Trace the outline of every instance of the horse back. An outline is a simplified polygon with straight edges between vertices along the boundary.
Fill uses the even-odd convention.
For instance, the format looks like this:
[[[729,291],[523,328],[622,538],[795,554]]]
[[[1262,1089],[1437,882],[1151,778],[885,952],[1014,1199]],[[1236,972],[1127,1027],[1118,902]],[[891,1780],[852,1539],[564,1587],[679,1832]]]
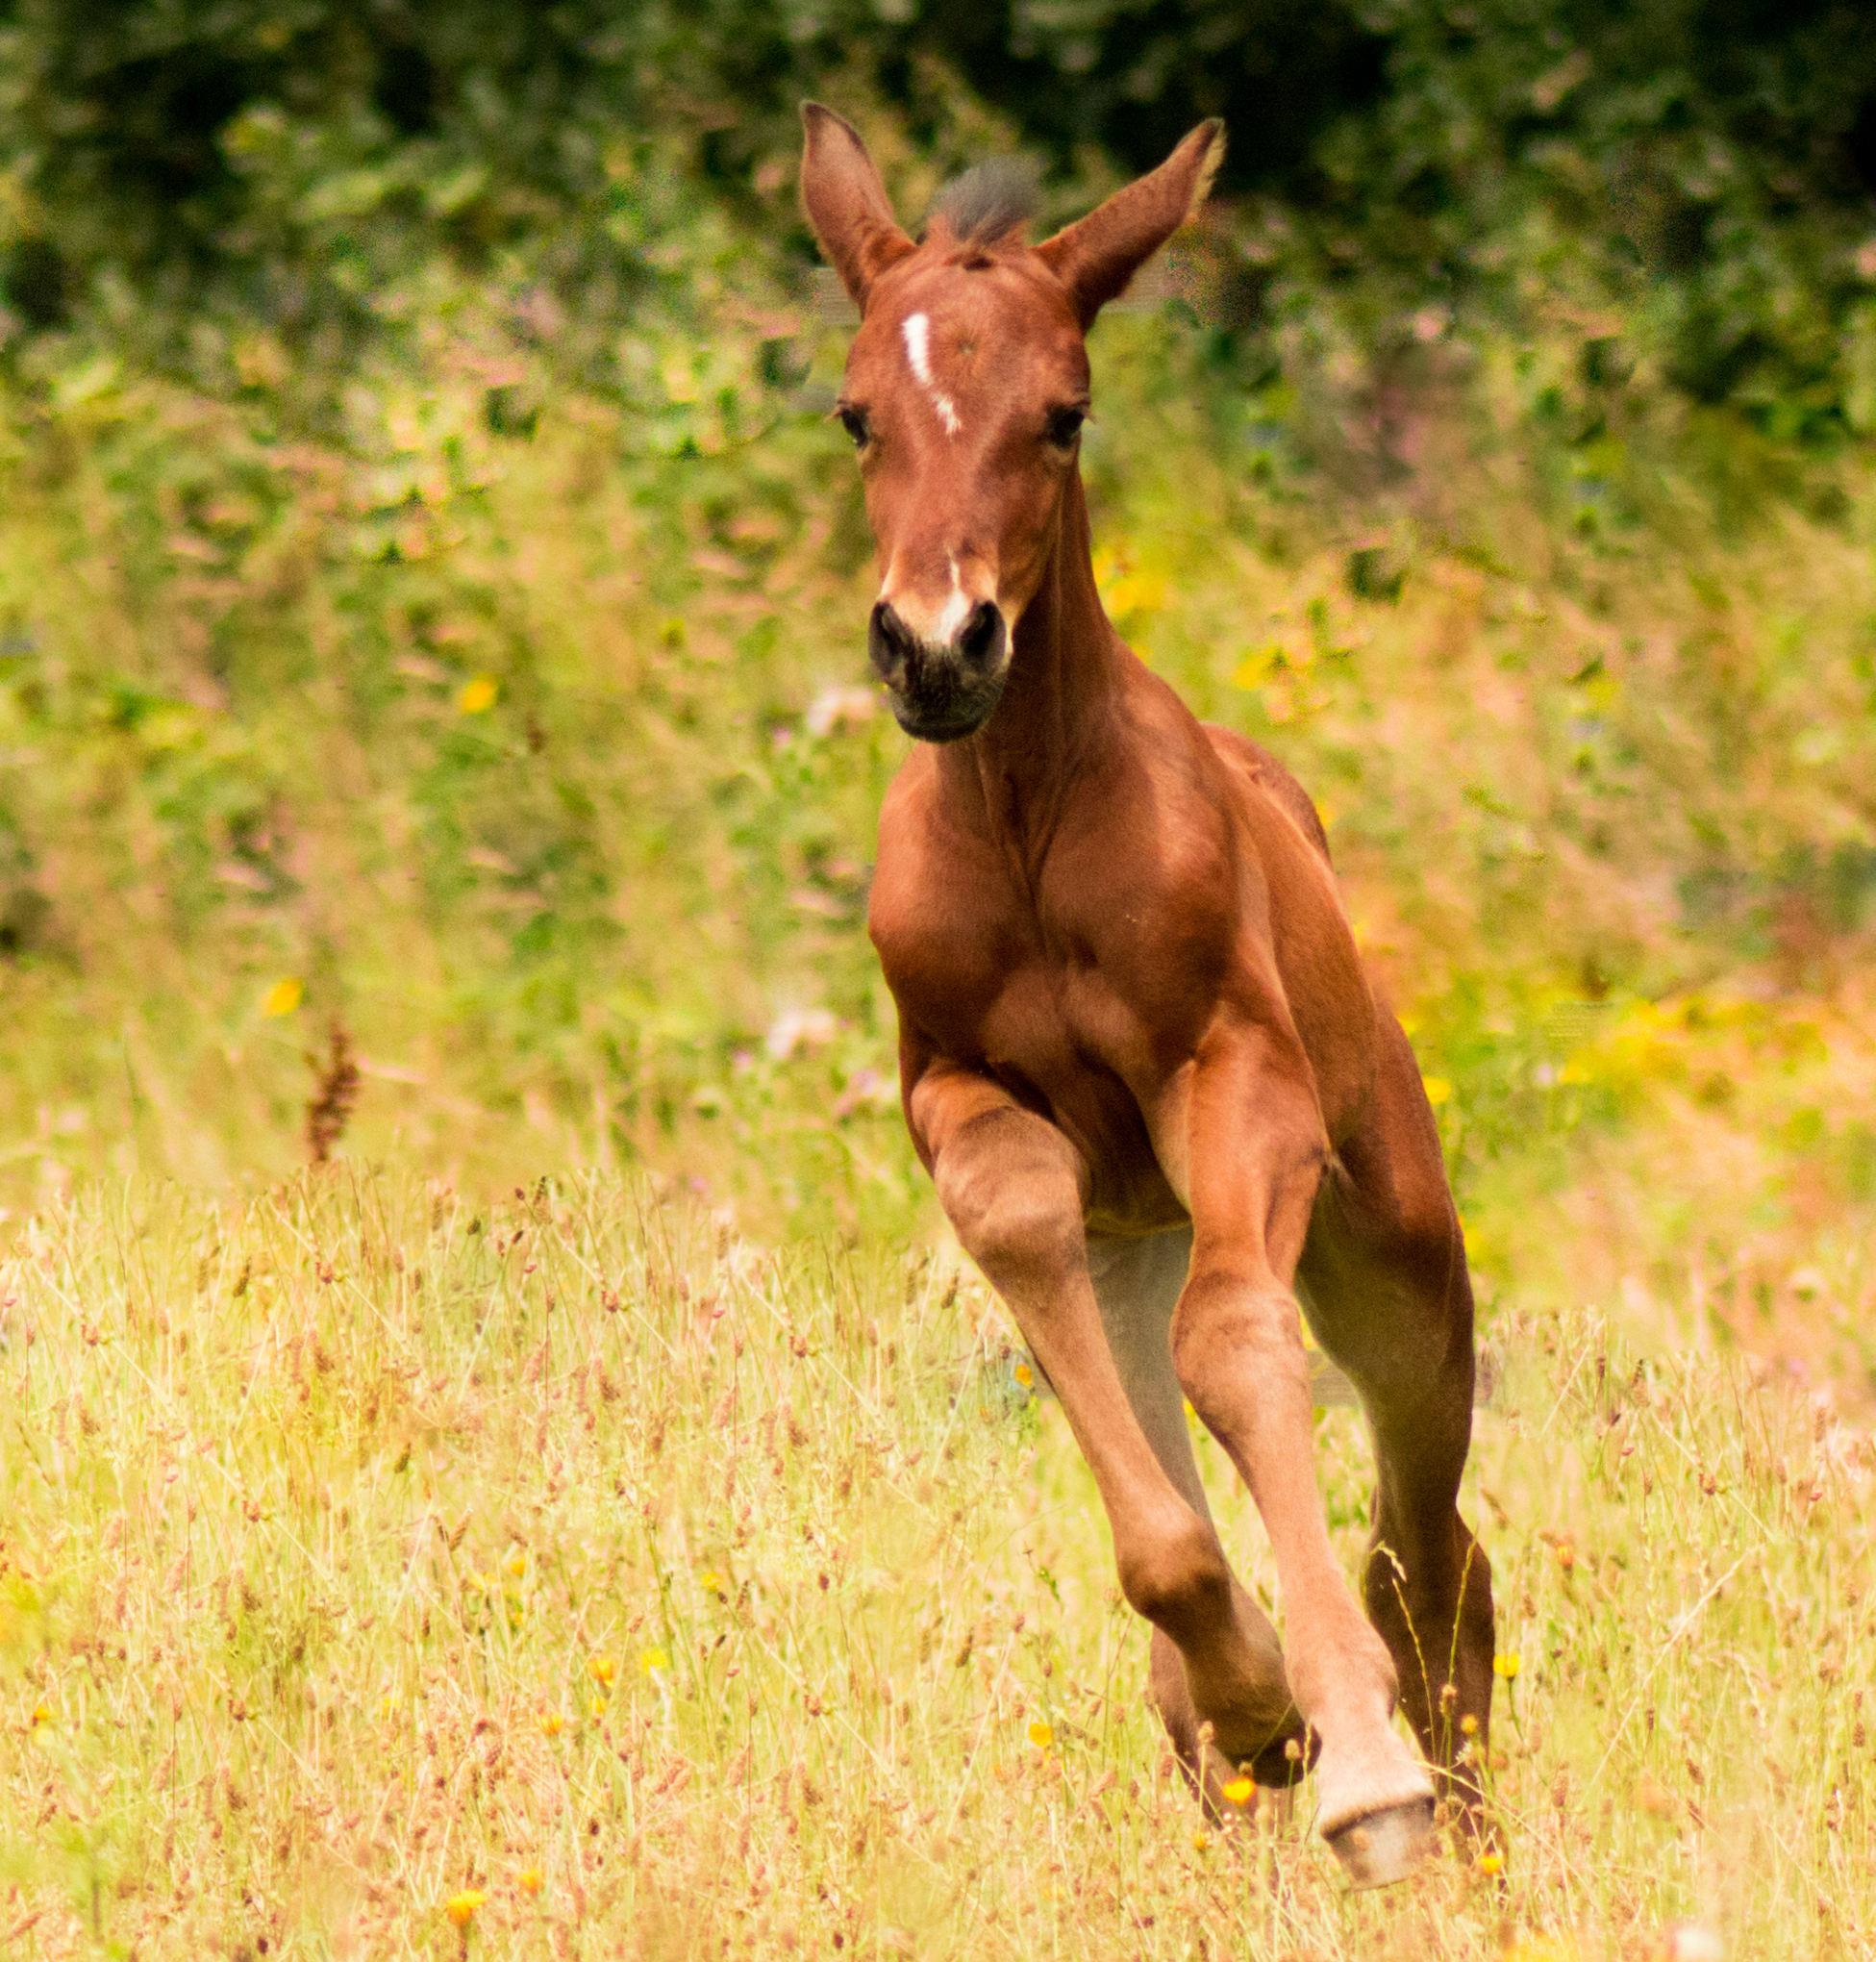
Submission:
[[[1338,1144],[1368,1100],[1378,1061],[1375,1003],[1333,871],[1327,837],[1314,804],[1293,774],[1262,745],[1219,724],[1200,725],[1226,770],[1241,822],[1257,855],[1265,890],[1269,944],[1288,1013],[1314,1075],[1317,1098],[1330,1138]]]
[[[1327,864],[1331,861],[1328,841],[1314,803],[1293,774],[1266,748],[1227,726],[1207,722],[1200,725],[1220,759],[1237,771],[1243,773],[1288,815]]]

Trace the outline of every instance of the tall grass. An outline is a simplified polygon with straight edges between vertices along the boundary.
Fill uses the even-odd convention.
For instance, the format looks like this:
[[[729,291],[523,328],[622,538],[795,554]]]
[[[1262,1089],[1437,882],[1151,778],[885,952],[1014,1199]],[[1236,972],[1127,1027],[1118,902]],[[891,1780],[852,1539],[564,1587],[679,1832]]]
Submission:
[[[1350,1898],[1310,1829],[1310,1800],[1208,1834],[1143,1704],[1144,1627],[1118,1602],[1097,1500],[1058,1413],[1024,1390],[993,1302],[943,1260],[752,1244],[694,1206],[618,1180],[546,1181],[499,1204],[335,1165],[247,1201],[207,1202],[140,1182],[97,1189],[28,1227],[0,1265],[6,1524],[0,1531],[0,1953],[39,1956],[571,1954],[1261,1957],[1701,1954],[1689,1925],[1741,1958],[1860,1955],[1875,1938],[1868,1635],[1869,1447],[1827,1413],[1724,1362],[1641,1360],[1586,1314],[1500,1320],[1509,1375],[1481,1424],[1465,1498],[1494,1563],[1505,1658],[1488,1766],[1505,1869],[1457,1844],[1406,1890]],[[1316,1449],[1336,1542],[1352,1564],[1364,1539],[1369,1461],[1350,1412],[1319,1418]],[[1213,1446],[1199,1447],[1228,1544],[1266,1598],[1272,1570],[1252,1510]]]

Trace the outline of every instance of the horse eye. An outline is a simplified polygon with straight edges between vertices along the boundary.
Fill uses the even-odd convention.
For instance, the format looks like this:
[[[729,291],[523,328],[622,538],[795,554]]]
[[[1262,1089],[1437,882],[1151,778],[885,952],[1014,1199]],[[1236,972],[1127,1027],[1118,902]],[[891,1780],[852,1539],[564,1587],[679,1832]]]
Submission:
[[[842,405],[836,413],[838,419],[857,448],[863,446],[869,438],[870,431],[866,417],[862,411]]]
[[[1078,408],[1061,408],[1050,413],[1047,425],[1048,441],[1059,447],[1065,448],[1072,444],[1082,428],[1086,418],[1086,412]]]

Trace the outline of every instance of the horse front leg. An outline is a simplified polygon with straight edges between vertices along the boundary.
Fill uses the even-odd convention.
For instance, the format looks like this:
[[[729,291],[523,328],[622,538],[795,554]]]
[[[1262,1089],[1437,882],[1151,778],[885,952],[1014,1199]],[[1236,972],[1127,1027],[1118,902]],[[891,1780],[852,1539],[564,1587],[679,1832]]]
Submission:
[[[910,1098],[913,1128],[932,1166],[940,1202],[964,1246],[1008,1307],[1053,1389],[1092,1473],[1111,1526],[1119,1583],[1126,1597],[1176,1648],[1189,1700],[1169,1683],[1159,1699],[1163,1716],[1212,1806],[1235,1765],[1257,1759],[1297,1729],[1297,1721],[1274,1636],[1235,1580],[1210,1518],[1169,1476],[1142,1427],[1107,1341],[1083,1236],[1087,1171],[1075,1148],[1054,1125],[1016,1105],[997,1085],[969,1072],[938,1067],[924,1073]],[[1197,1725],[1213,1724],[1211,1749],[1198,1750]]]
[[[1182,1229],[1138,1238],[1089,1240],[1088,1258],[1109,1347],[1137,1419],[1166,1476],[1204,1520],[1213,1519],[1189,1435],[1182,1390],[1172,1366],[1169,1328],[1189,1267],[1191,1232]],[[1149,1656],[1148,1700],[1163,1724],[1189,1785],[1215,1813],[1219,1788],[1240,1765],[1205,1741],[1179,1649],[1156,1627]],[[1259,1726],[1287,1700],[1288,1707],[1279,1728],[1248,1762],[1258,1784],[1287,1789],[1301,1777],[1307,1739],[1285,1676],[1281,1644],[1273,1625],[1246,1590],[1234,1578],[1234,1606],[1238,1622],[1259,1658],[1260,1679],[1268,1686],[1256,1710]],[[1244,1718],[1226,1723],[1232,1737],[1241,1737]]]
[[[1434,1803],[1429,1772],[1392,1725],[1398,1680],[1388,1648],[1363,1614],[1334,1556],[1314,1472],[1313,1400],[1293,1280],[1329,1151],[1307,1063],[1277,1031],[1242,1025],[1209,1037],[1188,1074],[1172,1128],[1176,1170],[1188,1187],[1195,1239],[1189,1274],[1172,1323],[1172,1359],[1186,1396],[1230,1455],[1253,1495],[1270,1540],[1285,1603],[1287,1670],[1299,1708],[1317,1739],[1318,1826],[1358,1886],[1384,1884],[1412,1871],[1427,1850]]]

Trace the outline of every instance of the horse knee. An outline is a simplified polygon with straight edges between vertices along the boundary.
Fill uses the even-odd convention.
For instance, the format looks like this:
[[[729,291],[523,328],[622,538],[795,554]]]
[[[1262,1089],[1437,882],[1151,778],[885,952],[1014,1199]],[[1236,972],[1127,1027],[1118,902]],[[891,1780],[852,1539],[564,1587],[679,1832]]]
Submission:
[[[1240,1413],[1240,1398],[1236,1393],[1248,1381],[1266,1404],[1273,1391],[1307,1396],[1309,1377],[1295,1301],[1285,1292],[1272,1289],[1267,1277],[1212,1270],[1189,1279],[1169,1333],[1174,1371],[1191,1407],[1214,1433]]]
[[[963,1245],[993,1279],[1012,1264],[1073,1254],[1080,1248],[1081,1216],[1079,1194],[1071,1170],[1013,1140],[1007,1149],[995,1136],[972,1141],[976,1147],[966,1152],[948,1151],[938,1161],[936,1181],[941,1205]]]
[[[1181,1645],[1199,1637],[1232,1613],[1230,1572],[1223,1552],[1211,1529],[1194,1515],[1188,1515],[1176,1528],[1141,1538],[1117,1550],[1118,1577],[1123,1594],[1136,1611]]]

